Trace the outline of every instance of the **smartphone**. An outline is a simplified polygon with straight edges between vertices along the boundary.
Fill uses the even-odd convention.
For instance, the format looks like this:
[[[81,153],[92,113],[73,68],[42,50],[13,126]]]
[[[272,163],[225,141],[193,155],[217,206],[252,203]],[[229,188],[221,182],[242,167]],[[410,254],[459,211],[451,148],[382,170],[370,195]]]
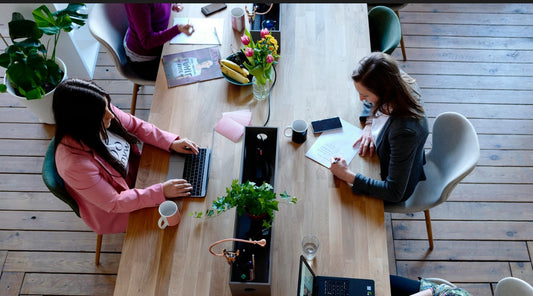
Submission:
[[[328,130],[342,128],[342,125],[339,117],[333,117],[331,118],[324,119],[322,120],[312,121],[311,124],[313,128],[313,132],[315,133],[319,133]]]
[[[228,6],[227,5],[223,3],[212,3],[201,8],[201,12],[206,16],[208,16],[214,13],[224,9]]]

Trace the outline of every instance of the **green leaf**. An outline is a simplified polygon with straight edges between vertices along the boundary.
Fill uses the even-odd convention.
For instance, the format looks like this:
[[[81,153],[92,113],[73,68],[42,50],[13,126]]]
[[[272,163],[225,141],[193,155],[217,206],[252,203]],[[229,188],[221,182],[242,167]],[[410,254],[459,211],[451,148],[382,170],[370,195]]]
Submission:
[[[11,54],[5,53],[1,54],[0,55],[0,66],[6,68],[7,68],[11,60],[10,55]]]
[[[31,38],[37,40],[42,37],[43,33],[38,27],[34,21],[30,20],[23,19],[13,20],[8,23],[9,35],[13,42],[21,41],[18,39]]]
[[[55,35],[62,29],[58,26],[54,17],[46,5],[42,5],[31,12],[37,25],[45,34],[50,35]]]
[[[5,84],[0,84],[0,91],[1,93],[5,93],[7,90],[7,88]]]

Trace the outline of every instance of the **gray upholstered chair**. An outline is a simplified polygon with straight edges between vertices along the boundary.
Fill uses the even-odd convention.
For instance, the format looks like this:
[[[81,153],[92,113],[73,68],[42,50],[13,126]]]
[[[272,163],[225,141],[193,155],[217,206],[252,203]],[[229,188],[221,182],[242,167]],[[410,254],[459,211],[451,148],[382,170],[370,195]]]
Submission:
[[[528,283],[520,279],[513,277],[507,277],[500,280],[497,285],[493,296],[533,296],[533,287]]]
[[[47,149],[44,160],[42,170],[42,177],[44,182],[47,187],[51,192],[53,194],[67,204],[73,211],[80,218],[79,207],[75,200],[67,191],[65,187],[64,181],[58,174],[55,162],[55,153],[54,146],[55,140],[53,137]],[[95,257],[95,264],[99,266],[99,261],[102,242],[102,235],[98,233],[97,238]]]
[[[480,155],[480,151],[478,139],[475,129],[468,119],[459,113],[451,112],[446,112],[437,116],[433,126],[432,137],[432,147],[430,151],[426,153],[426,162],[424,169],[427,179],[418,183],[412,195],[405,202],[397,203],[385,203],[385,212],[396,213],[411,213],[424,211],[430,249],[433,250],[433,240],[430,214],[429,209],[446,201],[448,197],[457,184],[473,170],[479,159]]]
[[[155,81],[143,79],[135,73],[128,62],[123,44],[123,39],[128,28],[128,20],[123,3],[98,3],[94,5],[89,14],[88,23],[90,32],[107,50],[111,56],[119,73],[124,77],[134,83],[130,113],[135,114],[137,95],[139,89],[141,85],[155,85]]]

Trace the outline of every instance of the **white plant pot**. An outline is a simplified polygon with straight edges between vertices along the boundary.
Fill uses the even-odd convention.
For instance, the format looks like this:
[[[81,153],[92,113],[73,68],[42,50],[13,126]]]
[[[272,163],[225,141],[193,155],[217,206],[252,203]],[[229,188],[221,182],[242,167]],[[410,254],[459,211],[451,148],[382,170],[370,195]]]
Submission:
[[[38,118],[40,122],[48,124],[55,124],[52,106],[53,100],[53,96],[55,89],[47,93],[40,99],[29,100],[24,97],[19,96],[15,94],[15,91],[8,80],[6,75],[4,77],[4,83],[7,87],[7,91],[12,95],[18,98],[25,104],[27,108],[35,114]],[[56,57],[56,61],[61,69],[64,73],[63,80],[67,79],[67,70],[65,65],[63,61]]]

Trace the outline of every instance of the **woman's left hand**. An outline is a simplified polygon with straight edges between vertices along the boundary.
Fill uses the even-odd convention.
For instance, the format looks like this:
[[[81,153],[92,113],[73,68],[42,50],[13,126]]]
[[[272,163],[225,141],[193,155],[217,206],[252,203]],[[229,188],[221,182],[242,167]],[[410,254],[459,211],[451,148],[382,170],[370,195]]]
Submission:
[[[355,142],[353,146],[354,148],[359,147],[359,155],[362,156],[368,156],[372,157],[374,153],[375,149],[375,146],[372,135],[371,125],[366,125],[363,130],[361,137]]]
[[[183,10],[183,5],[180,3],[174,3],[171,5],[171,9],[176,12],[179,12]]]
[[[178,140],[175,140],[171,145],[171,149],[175,151],[180,153],[191,154],[198,154],[199,150],[199,146],[194,142],[186,138],[182,138]]]

